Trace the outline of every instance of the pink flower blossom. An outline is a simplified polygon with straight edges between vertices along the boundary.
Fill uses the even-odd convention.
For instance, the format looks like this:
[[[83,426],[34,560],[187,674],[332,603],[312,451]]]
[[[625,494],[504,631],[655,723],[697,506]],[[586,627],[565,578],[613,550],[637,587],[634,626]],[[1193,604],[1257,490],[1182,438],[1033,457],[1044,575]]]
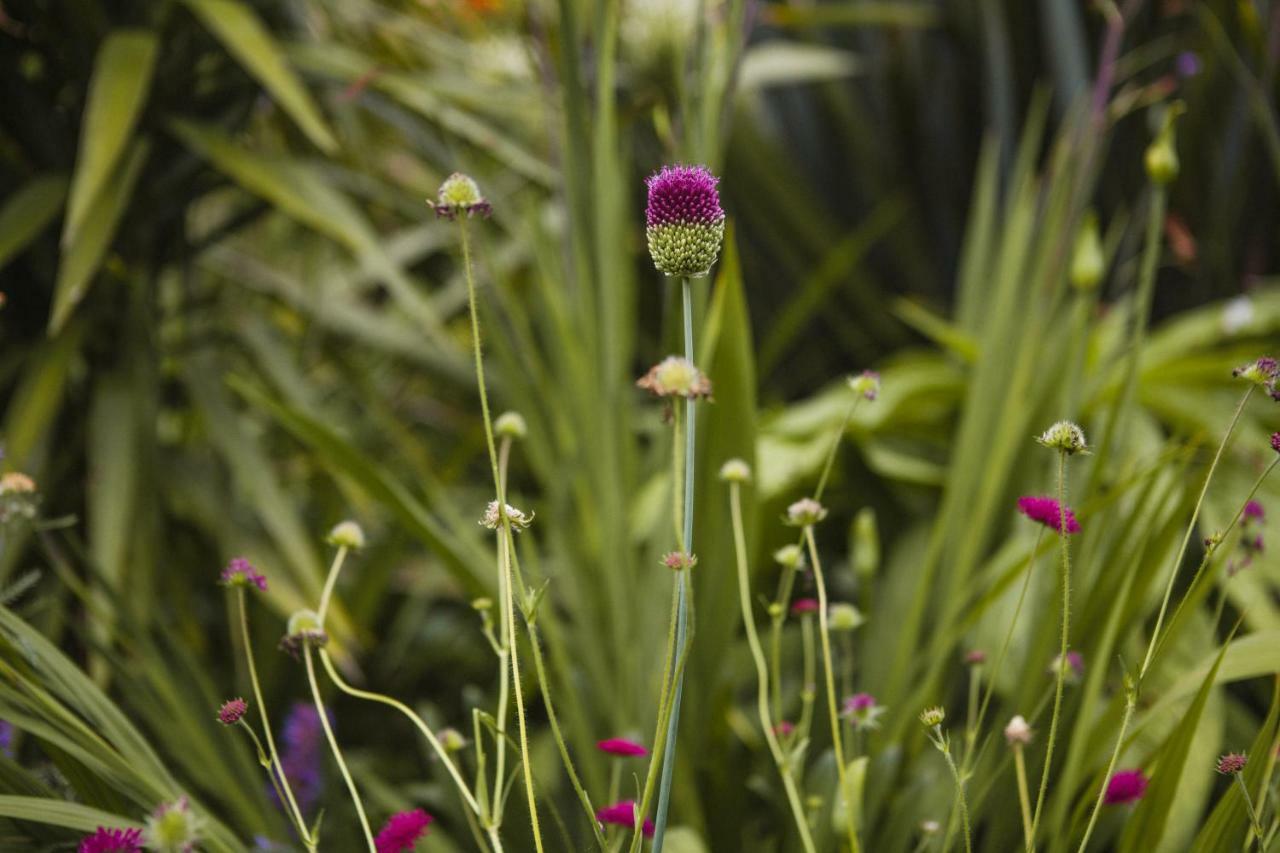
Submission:
[[[377,853],[402,853],[413,850],[416,843],[423,836],[434,819],[422,809],[415,809],[411,811],[396,813],[389,818],[375,839]]]
[[[792,615],[815,612],[819,609],[819,603],[816,599],[810,598],[801,598],[794,601],[791,607],[791,611]]]
[[[635,827],[635,800],[625,800],[614,804],[603,807],[596,812],[596,819],[604,824],[611,824],[631,828]],[[643,823],[642,830],[644,837],[652,837],[654,833],[654,826],[652,821],[646,818]]]
[[[615,756],[626,757],[644,756],[648,754],[647,749],[639,743],[623,738],[612,738],[598,741],[597,748],[601,751]]]
[[[78,849],[78,853],[141,853],[141,829],[123,829],[99,827],[93,834],[82,839]]]
[[[236,698],[227,701],[220,708],[218,712],[218,720],[225,725],[233,725],[240,721],[247,711],[247,704],[243,698]]]
[[[1064,512],[1056,499],[1045,496],[1023,496],[1018,499],[1018,508],[1020,512],[1032,520],[1036,521],[1062,534],[1061,524]],[[1065,511],[1066,534],[1073,534],[1080,531],[1081,527],[1071,509],[1067,507]]]
[[[1147,789],[1149,781],[1141,769],[1129,769],[1115,772],[1108,782],[1104,797],[1104,802],[1109,805],[1126,804],[1140,800],[1144,795]]]

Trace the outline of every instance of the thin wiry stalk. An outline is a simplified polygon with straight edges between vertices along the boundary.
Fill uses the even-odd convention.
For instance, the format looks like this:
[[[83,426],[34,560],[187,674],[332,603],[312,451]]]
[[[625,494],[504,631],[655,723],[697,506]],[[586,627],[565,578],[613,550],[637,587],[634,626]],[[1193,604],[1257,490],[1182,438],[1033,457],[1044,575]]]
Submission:
[[[364,807],[353,779],[342,755],[328,719],[328,715],[322,700],[316,678],[310,641],[303,641],[303,652],[308,681],[320,721],[328,743],[353,802],[370,853],[377,853],[373,837]]]

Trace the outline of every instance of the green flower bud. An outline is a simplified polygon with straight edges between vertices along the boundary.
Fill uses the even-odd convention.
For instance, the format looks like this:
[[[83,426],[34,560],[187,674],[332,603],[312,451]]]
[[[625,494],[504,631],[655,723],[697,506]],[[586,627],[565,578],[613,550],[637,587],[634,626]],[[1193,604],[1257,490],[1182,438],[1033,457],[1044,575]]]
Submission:
[[[1075,287],[1084,291],[1094,290],[1102,280],[1105,273],[1105,260],[1096,216],[1091,212],[1085,216],[1077,235],[1070,270],[1070,280]]]

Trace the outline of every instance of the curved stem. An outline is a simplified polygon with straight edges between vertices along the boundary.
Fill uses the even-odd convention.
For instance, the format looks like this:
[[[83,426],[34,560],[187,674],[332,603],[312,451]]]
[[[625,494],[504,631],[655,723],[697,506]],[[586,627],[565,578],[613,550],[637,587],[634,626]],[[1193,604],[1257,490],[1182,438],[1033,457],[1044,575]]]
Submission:
[[[243,587],[237,587],[237,596],[242,642],[244,647],[251,684],[259,715],[261,716],[263,728],[272,766],[269,771],[282,787],[285,795],[281,802],[286,804],[290,818],[304,845],[310,850],[315,850],[317,841],[310,834],[278,754],[259,680],[249,632],[245,591]]]
[[[1066,673],[1068,668],[1067,655],[1069,643],[1070,589],[1070,562],[1067,526],[1066,481],[1065,473],[1066,451],[1059,451],[1058,478],[1058,498],[1059,508],[1058,531],[1061,542],[1062,564],[1062,605],[1060,653],[1058,658],[1054,700],[1047,745],[1045,761],[1042,772],[1032,825],[1032,844],[1034,850],[1034,842],[1047,790],[1055,745]]]
[[[851,850],[857,853],[860,849],[854,823],[855,811],[847,783],[847,770],[845,764],[840,722],[838,711],[828,623],[828,601],[824,578],[811,525],[806,525],[803,530],[804,537],[807,543],[814,574],[819,600],[819,632],[831,730],[839,784],[846,811],[846,831]]]
[[[325,619],[337,578],[341,570],[349,549],[345,546],[339,546],[336,552],[323,588],[319,608],[317,614],[320,629],[324,630]]]
[[[319,691],[309,642],[304,642],[303,653],[308,680],[319,718],[328,743],[353,801],[370,853],[378,853],[363,805],[353,779],[342,755],[333,732]]]
[[[757,632],[750,599],[745,537],[743,527],[739,483],[730,483],[730,498],[741,610],[748,642],[757,670],[757,708],[764,736],[782,780],[787,799],[800,835],[802,846],[807,853],[816,853],[804,809],[788,763],[781,749],[770,717],[768,668]]]

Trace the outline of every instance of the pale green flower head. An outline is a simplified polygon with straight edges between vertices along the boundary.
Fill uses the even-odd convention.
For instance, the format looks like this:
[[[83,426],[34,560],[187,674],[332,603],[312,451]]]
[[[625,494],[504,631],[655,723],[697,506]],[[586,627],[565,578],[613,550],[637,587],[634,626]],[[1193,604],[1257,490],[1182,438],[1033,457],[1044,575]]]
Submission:
[[[933,727],[940,726],[944,721],[946,716],[945,709],[940,706],[936,706],[925,709],[920,715],[920,719],[923,724],[928,727]]]
[[[494,422],[494,431],[500,437],[516,439],[522,439],[526,437],[528,430],[527,424],[522,415],[514,411],[508,411],[500,415]]]
[[[346,520],[334,526],[327,536],[327,542],[336,547],[343,547],[353,550],[359,550],[363,548],[366,540],[362,529],[356,521]]]
[[[739,458],[734,458],[725,462],[720,469],[719,476],[722,481],[733,483],[745,483],[750,481],[752,474],[751,469],[747,462]]]
[[[1055,423],[1037,438],[1037,442],[1044,446],[1070,454],[1089,452],[1085,435],[1083,429],[1075,423],[1063,420]]]
[[[188,799],[183,797],[174,802],[163,804],[147,819],[144,834],[146,849],[160,853],[193,853],[200,839],[200,821],[191,810]]]
[[[788,544],[775,551],[773,555],[775,562],[785,569],[795,570],[802,566],[804,561],[804,555],[802,550],[797,544]]]
[[[831,604],[828,610],[828,622],[831,630],[839,632],[852,632],[865,623],[865,618],[857,607],[849,603],[840,602]]]

